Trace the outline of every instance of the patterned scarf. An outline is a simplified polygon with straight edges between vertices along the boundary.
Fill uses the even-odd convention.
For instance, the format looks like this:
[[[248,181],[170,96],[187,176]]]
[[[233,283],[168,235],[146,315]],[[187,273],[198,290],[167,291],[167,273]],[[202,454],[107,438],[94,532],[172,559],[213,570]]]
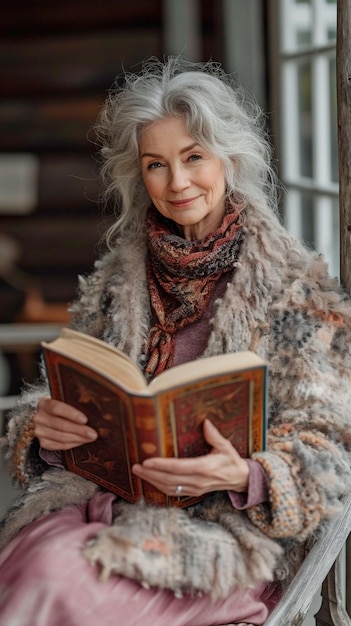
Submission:
[[[176,331],[199,320],[208,306],[216,283],[222,274],[233,270],[239,255],[242,238],[242,231],[238,218],[242,204],[234,204],[227,205],[221,226],[202,240],[188,241],[175,233],[173,221],[164,218],[154,207],[149,210],[146,223],[148,249],[147,276],[152,308],[156,320],[149,333],[147,344],[147,359],[145,374],[147,378],[154,377],[173,364]]]

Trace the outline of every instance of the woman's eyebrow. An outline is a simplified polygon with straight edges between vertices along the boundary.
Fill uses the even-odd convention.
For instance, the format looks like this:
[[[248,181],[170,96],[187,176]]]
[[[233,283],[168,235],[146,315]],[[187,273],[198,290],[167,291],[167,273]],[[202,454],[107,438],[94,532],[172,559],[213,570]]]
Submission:
[[[195,142],[185,147],[180,150],[180,154],[182,154],[193,149],[195,147],[200,147],[198,143],[196,142]],[[162,158],[164,157],[160,154],[149,152],[145,152],[143,153],[142,153],[140,158],[148,157],[157,158]]]

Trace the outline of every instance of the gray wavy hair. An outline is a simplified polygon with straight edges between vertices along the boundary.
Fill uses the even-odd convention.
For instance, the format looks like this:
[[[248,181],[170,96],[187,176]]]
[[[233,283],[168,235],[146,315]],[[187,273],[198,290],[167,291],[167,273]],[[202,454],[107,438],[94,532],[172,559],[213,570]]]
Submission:
[[[229,199],[241,197],[249,203],[259,204],[264,211],[276,210],[277,202],[275,175],[271,165],[272,150],[265,128],[265,121],[261,110],[216,62],[192,63],[181,57],[170,57],[163,62],[153,57],[145,61],[139,73],[124,73],[122,86],[117,80],[110,90],[97,122],[95,129],[101,157],[101,178],[103,185],[102,201],[114,209],[116,220],[105,236],[108,244],[112,248],[114,238],[123,232],[135,236],[144,229],[146,212],[151,203],[142,179],[139,152],[139,143],[142,132],[150,123],[170,117],[183,118],[189,133],[199,144],[223,160],[226,183],[226,192]]]

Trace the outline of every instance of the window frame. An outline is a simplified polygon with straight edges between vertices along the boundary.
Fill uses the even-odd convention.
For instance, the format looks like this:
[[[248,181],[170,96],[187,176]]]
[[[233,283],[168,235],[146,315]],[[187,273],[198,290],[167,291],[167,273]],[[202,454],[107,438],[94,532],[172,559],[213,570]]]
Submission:
[[[291,233],[325,256],[333,275],[339,275],[340,267],[339,254],[339,189],[337,167],[337,147],[335,139],[337,130],[335,70],[336,62],[336,2],[327,2],[320,0],[298,3],[294,0],[274,0],[268,3],[268,40],[270,44],[270,73],[272,89],[271,100],[273,138],[278,158],[278,169],[283,188],[281,208],[284,224]],[[298,71],[304,66],[310,68],[309,101],[310,110],[307,122],[309,126],[311,155],[310,172],[303,174],[301,161],[303,133],[302,116],[299,107],[301,95],[301,79]],[[302,24],[310,26],[310,41],[300,46],[294,36],[294,25],[298,27]],[[327,41],[327,36],[335,31],[335,36]]]

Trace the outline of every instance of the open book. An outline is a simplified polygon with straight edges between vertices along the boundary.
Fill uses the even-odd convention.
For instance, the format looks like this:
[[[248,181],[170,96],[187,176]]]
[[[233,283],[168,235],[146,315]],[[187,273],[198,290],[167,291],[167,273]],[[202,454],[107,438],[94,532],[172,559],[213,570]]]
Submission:
[[[142,498],[156,504],[187,506],[204,498],[190,496],[168,497],[148,483],[137,478],[131,471],[132,465],[151,457],[194,457],[208,453],[211,449],[203,437],[202,424],[205,418],[209,418],[223,436],[229,439],[243,457],[247,457],[254,451],[265,449],[268,364],[257,355],[249,351],[204,358],[168,369],[147,384],[143,374],[136,364],[121,351],[94,337],[65,328],[57,339],[49,343],[42,343],[47,372],[52,396],[79,409],[88,416],[89,425],[100,434],[94,442],[63,452],[67,469],[95,482],[133,503]]]

